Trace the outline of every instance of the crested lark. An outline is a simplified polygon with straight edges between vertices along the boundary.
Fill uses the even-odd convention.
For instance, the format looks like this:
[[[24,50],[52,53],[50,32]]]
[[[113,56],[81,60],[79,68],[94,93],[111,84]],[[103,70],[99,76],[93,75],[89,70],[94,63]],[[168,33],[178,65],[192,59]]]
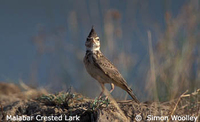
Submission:
[[[135,102],[139,103],[139,102],[132,92],[132,89],[128,87],[127,83],[115,66],[104,56],[100,50],[100,42],[99,38],[96,33],[93,27],[92,27],[91,31],[89,34],[85,43],[86,49],[86,54],[84,58],[84,61],[85,67],[88,73],[95,79],[99,82],[102,88],[102,92],[99,96],[99,99],[103,93],[105,88],[104,85],[106,83],[110,83],[111,87],[110,94],[114,89],[114,85],[115,85],[121,88],[127,92],[133,99]]]

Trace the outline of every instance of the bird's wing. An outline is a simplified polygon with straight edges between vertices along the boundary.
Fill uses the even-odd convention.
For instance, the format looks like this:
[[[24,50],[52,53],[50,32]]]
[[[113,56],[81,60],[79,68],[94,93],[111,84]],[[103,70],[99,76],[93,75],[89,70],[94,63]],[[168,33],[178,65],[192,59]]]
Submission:
[[[127,88],[127,84],[125,80],[117,69],[106,57],[101,54],[100,56],[94,57],[93,56],[94,65],[98,68],[114,81],[118,84],[125,85]]]
[[[132,92],[132,89],[128,87],[127,82],[125,80],[114,65],[105,57],[102,54],[98,55],[98,54],[95,56],[93,56],[93,61],[94,65],[109,77],[112,79],[114,84],[120,87],[126,91],[128,92],[128,93],[133,99],[134,100],[138,103],[140,102],[138,100]]]

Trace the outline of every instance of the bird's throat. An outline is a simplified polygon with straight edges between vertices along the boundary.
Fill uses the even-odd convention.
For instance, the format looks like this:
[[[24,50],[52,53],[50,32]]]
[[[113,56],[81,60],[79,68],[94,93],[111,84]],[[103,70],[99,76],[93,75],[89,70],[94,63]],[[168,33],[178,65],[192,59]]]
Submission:
[[[86,51],[97,52],[95,51],[100,51],[100,47],[91,47],[93,48],[86,47]]]

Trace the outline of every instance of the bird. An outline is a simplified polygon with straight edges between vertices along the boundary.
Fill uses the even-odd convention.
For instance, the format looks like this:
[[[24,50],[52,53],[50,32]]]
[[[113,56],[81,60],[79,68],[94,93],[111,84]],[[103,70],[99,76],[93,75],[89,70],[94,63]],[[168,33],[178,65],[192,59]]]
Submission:
[[[121,88],[127,92],[132,98],[136,103],[140,103],[139,101],[133,93],[132,89],[129,87],[126,81],[115,66],[114,66],[112,62],[107,59],[100,50],[100,39],[97,35],[93,26],[86,40],[85,45],[86,49],[86,53],[83,60],[85,67],[87,71],[91,76],[92,77],[98,81],[101,86],[102,90],[98,98],[99,100],[104,92],[105,88],[104,84],[109,83],[111,87],[110,94],[114,89],[115,85]]]

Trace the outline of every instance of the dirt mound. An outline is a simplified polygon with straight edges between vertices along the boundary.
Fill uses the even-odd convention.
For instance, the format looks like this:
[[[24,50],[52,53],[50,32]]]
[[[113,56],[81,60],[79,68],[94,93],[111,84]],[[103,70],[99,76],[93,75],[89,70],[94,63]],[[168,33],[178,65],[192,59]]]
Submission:
[[[166,121],[170,121],[172,119],[171,116],[182,116],[188,119],[193,119],[193,122],[196,116],[199,121],[200,111],[200,90],[197,91],[191,94],[183,94],[179,99],[168,102],[163,103],[153,102],[148,102],[137,104],[130,100],[123,101],[107,100],[103,99],[99,100],[95,99],[90,99],[77,93],[73,93],[69,90],[65,92],[61,92],[57,94],[48,94],[42,90],[35,90],[31,89],[23,92],[15,92],[11,95],[2,95],[1,93],[0,100],[1,107],[0,114],[0,120],[5,121],[9,120],[10,121],[18,120],[19,121],[37,121],[41,120],[52,121],[84,121],[90,122],[97,121],[101,122],[118,121],[132,121],[141,120],[143,121],[149,119],[157,119],[158,122],[165,117],[168,117]],[[34,93],[31,96],[30,93]]]

